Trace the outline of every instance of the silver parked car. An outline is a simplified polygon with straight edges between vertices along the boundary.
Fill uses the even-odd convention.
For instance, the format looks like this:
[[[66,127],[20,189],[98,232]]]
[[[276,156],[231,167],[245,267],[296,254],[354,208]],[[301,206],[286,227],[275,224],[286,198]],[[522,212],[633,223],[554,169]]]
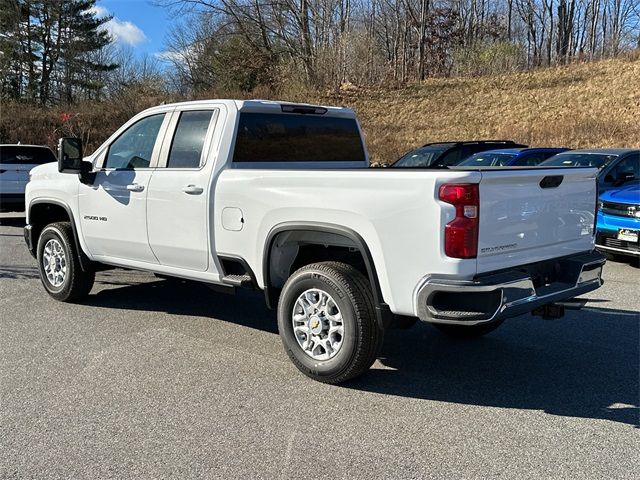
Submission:
[[[23,211],[25,207],[24,202],[26,184],[29,180],[29,171],[36,166],[57,161],[56,157],[50,148],[44,146],[13,144],[0,145],[0,211]]]

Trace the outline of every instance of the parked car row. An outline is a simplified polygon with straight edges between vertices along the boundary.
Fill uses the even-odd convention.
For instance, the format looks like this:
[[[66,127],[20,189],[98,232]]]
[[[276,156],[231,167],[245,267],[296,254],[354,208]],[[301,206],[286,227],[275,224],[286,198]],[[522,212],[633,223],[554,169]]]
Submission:
[[[470,141],[430,143],[409,152],[392,164],[393,168],[504,167],[593,167],[599,169],[598,182],[600,197],[598,206],[596,243],[598,248],[612,255],[634,256],[640,259],[640,149],[624,149],[618,148],[571,150],[567,148],[532,148],[507,140],[489,140],[485,141]]]

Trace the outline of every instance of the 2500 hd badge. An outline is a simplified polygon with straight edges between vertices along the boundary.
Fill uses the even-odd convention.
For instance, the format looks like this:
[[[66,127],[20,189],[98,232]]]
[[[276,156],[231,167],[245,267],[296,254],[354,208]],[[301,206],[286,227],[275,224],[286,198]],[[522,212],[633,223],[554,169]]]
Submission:
[[[84,218],[84,220],[97,221],[108,221],[107,217],[103,216],[85,215]]]

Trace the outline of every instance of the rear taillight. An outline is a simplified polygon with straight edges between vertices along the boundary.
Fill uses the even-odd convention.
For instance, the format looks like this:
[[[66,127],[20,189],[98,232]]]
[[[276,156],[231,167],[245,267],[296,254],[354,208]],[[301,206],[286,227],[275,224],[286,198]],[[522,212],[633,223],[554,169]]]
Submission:
[[[479,195],[478,184],[443,184],[439,190],[439,199],[454,206],[456,210],[456,217],[445,226],[444,239],[445,253],[448,257],[457,258],[475,258],[477,254],[479,219]]]

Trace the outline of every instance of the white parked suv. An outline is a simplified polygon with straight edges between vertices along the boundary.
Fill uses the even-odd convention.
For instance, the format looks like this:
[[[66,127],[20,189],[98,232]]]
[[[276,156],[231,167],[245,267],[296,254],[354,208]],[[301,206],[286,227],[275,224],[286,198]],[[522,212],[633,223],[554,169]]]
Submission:
[[[29,179],[29,173],[32,168],[47,163],[56,162],[56,158],[51,149],[45,146],[14,144],[2,144],[0,147],[0,211],[24,211],[25,207],[25,188]]]
[[[279,332],[289,357],[303,373],[322,382],[339,383],[364,372],[375,360],[385,329],[394,318],[423,320],[452,335],[479,336],[496,328],[504,320],[599,288],[604,256],[594,251],[595,168],[531,168],[369,169],[365,145],[354,113],[351,109],[261,101],[210,100],[159,106],[140,113],[124,125],[87,159],[82,159],[80,142],[62,138],[58,164],[34,168],[27,190],[26,244],[37,260],[44,288],[60,301],[76,301],[91,291],[96,271],[114,266],[142,270],[214,284],[232,290],[241,287],[263,290],[268,306],[277,308]]]

